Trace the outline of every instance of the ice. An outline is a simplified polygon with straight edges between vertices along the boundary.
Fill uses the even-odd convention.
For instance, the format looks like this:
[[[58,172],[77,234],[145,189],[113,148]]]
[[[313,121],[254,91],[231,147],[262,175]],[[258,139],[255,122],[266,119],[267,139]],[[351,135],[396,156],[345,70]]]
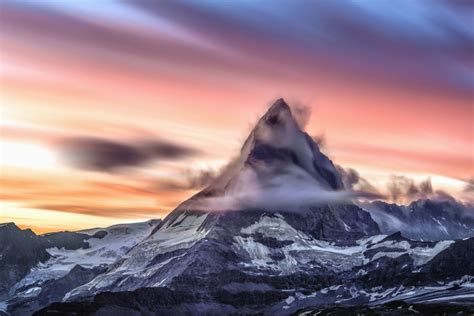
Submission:
[[[439,241],[433,248],[425,247],[427,248],[418,247],[414,248],[409,252],[410,254],[414,259],[414,263],[417,267],[418,266],[422,265],[428,262],[438,254],[442,251],[449,247],[450,245],[454,243],[454,241],[449,240],[445,240],[443,241]]]
[[[258,269],[266,269],[287,274],[296,272],[302,267],[312,267],[317,268],[316,263],[329,267],[336,271],[342,271],[347,270],[358,264],[362,263],[361,252],[366,248],[361,246],[343,247],[336,246],[326,241],[317,240],[306,234],[297,230],[287,223],[281,215],[277,216],[272,216],[264,215],[258,221],[251,225],[241,229],[242,236],[234,236],[234,248],[244,250],[250,257],[250,263],[246,262],[241,263],[244,267],[249,267],[253,266]],[[252,237],[256,234],[260,234],[266,237],[274,238],[280,241],[291,241],[291,243],[277,248],[271,248],[257,241]],[[272,259],[272,254],[278,255],[279,259],[277,260]]]
[[[41,287],[33,287],[21,292],[16,294],[17,296],[24,297],[33,297],[38,295],[41,293],[42,289]]]
[[[152,242],[159,241],[159,249],[160,253],[167,252],[182,248],[189,248],[196,242],[206,236],[208,231],[199,230],[204,221],[207,217],[208,213],[200,215],[188,215],[184,212],[174,221],[169,223],[163,228],[162,228],[147,239],[146,242]],[[174,225],[175,223],[179,223],[179,225]]]
[[[450,246],[454,241],[449,240],[441,241],[437,242],[434,247],[414,247],[413,249],[408,241],[402,240],[404,241],[388,241],[382,242],[372,246],[370,249],[387,248],[391,248],[396,251],[382,251],[378,252],[371,258],[366,258],[364,262],[365,263],[376,260],[382,257],[386,257],[395,258],[407,253],[413,258],[415,266],[419,266],[423,265],[429,261],[433,258],[439,253]],[[396,249],[402,249],[399,251]]]
[[[449,233],[445,226],[440,222],[441,221],[437,219],[433,217],[433,218],[439,225],[444,232],[449,236]]]

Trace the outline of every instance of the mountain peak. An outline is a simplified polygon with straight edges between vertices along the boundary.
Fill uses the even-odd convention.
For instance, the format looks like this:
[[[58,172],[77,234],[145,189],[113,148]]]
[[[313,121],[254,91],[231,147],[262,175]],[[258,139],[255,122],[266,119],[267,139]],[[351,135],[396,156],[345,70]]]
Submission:
[[[344,199],[344,192],[330,193],[344,189],[340,175],[331,160],[322,153],[318,146],[308,134],[301,130],[294,117],[288,104],[281,98],[275,101],[254,127],[243,145],[239,154],[208,187],[189,200],[182,203],[178,208],[197,209],[268,209],[285,207],[289,209],[298,208],[305,204],[337,202]],[[195,206],[200,198],[209,199],[211,196],[216,201],[225,201],[220,205],[214,202],[211,208],[207,203],[205,207]],[[279,199],[273,198],[275,194]],[[299,193],[301,198],[296,198]]]
[[[279,98],[271,105],[264,116],[267,116],[280,113],[281,112],[287,112],[291,113],[290,107],[288,105],[284,100],[283,98]]]
[[[17,227],[15,223],[13,222],[6,222],[4,223],[0,223],[0,227],[6,227],[4,228],[8,227],[10,228],[13,227]]]
[[[288,104],[284,100],[283,98],[279,98],[271,105],[267,111],[262,117],[257,125],[254,130],[259,128],[263,124],[270,127],[284,125],[284,123],[291,121],[292,123],[296,122],[293,117],[291,110]]]

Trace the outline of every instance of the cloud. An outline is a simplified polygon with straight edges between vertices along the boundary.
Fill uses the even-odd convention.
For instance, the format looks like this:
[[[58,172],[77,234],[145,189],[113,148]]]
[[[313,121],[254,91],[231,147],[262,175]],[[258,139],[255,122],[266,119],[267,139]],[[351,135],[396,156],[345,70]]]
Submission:
[[[299,104],[301,105],[296,105],[291,108],[293,116],[298,124],[300,129],[304,130],[308,124],[310,120],[312,110],[310,106]]]
[[[196,199],[183,203],[180,207],[191,207],[198,210],[217,211],[249,209],[260,209],[270,211],[291,211],[298,212],[303,208],[317,205],[347,203],[358,196],[357,192],[343,190],[337,191],[329,190],[324,187],[313,178],[309,176],[299,168],[295,167],[286,167],[285,170],[280,169],[281,172],[265,179],[251,168],[244,168],[239,174],[226,188],[224,194],[213,195],[212,191],[208,192]]]
[[[340,165],[336,165],[337,170],[341,174],[344,185],[347,189],[354,190],[358,192],[361,197],[369,200],[376,199],[384,199],[387,197],[382,194],[379,190],[366,179],[361,176],[358,171],[352,168],[344,168]]]
[[[471,18],[473,5],[452,5],[447,0],[434,3],[404,0],[395,2],[341,1],[329,2],[275,1],[269,6],[259,2],[219,5],[208,2],[146,1],[106,2],[92,10],[82,3],[65,5],[59,1],[55,4],[51,1],[31,1],[27,3],[7,2],[2,9],[2,25],[10,38],[31,38],[30,44],[49,42],[41,49],[67,53],[72,47],[78,52],[90,52],[93,57],[100,58],[107,51],[106,61],[121,63],[120,57],[124,55],[127,62],[148,71],[155,69],[162,63],[187,72],[186,77],[196,73],[196,63],[204,71],[197,73],[201,79],[208,73],[228,72],[277,78],[286,78],[293,74],[308,73],[312,76],[327,69],[342,76],[357,73],[359,78],[377,77],[377,81],[395,82],[406,87],[416,86],[436,91],[459,92],[470,97],[472,89],[472,45]],[[266,52],[264,58],[259,57],[262,51]],[[136,30],[147,30],[141,34]]]
[[[160,190],[170,190],[174,191],[189,190],[197,190],[202,189],[213,182],[218,176],[218,172],[214,170],[207,169],[195,170],[188,169],[182,176],[183,179],[179,181],[174,181],[160,180],[155,183],[154,187],[156,187]]]
[[[62,204],[40,204],[28,206],[32,208],[70,213],[86,215],[107,217],[122,218],[135,219],[140,216],[143,217],[156,218],[165,216],[168,212],[168,210],[164,210],[157,207],[139,207],[135,208],[127,207],[112,207],[104,205],[92,205]]]
[[[238,42],[240,50],[251,56],[258,56],[257,51],[265,50],[265,61],[273,61],[282,68],[286,65],[281,62],[281,56],[287,53],[293,54],[292,66],[299,65],[299,71],[320,71],[329,65],[335,71],[342,73],[346,71],[365,73],[406,86],[415,85],[422,87],[449,89],[469,94],[472,88],[472,75],[469,71],[472,60],[472,38],[470,14],[474,6],[453,6],[446,2],[426,3],[406,0],[395,3],[385,2],[349,1],[337,2],[274,1],[271,7],[254,2],[239,6],[186,2],[161,2],[139,1],[130,3],[142,11],[153,15],[159,19],[168,19],[199,34],[204,38],[213,40],[222,47],[233,47]],[[437,53],[426,55],[429,51]],[[420,56],[426,57],[420,62]]]
[[[311,136],[311,137],[316,144],[317,144],[319,148],[325,148],[327,146],[327,142],[326,137],[324,134],[317,134],[319,135],[315,135]]]
[[[98,171],[113,172],[125,168],[142,166],[156,160],[162,159],[166,160],[181,159],[194,156],[200,153],[197,149],[178,144],[171,143],[166,141],[152,140],[129,142],[117,141],[103,138],[83,137],[66,138],[59,142],[59,147],[67,164],[80,169]]]
[[[462,198],[467,202],[465,203],[470,203],[473,207],[474,209],[474,177],[470,177],[472,178],[466,180],[466,184],[461,193]],[[474,215],[474,210],[473,213]]]
[[[378,188],[369,181],[360,175],[358,171],[352,168],[344,168],[338,165],[336,166],[342,177],[346,189],[352,190],[358,193],[360,198],[368,200],[384,200],[397,203],[407,204],[420,199],[445,200],[456,201],[455,198],[445,191],[433,188],[433,185],[430,178],[417,182],[413,179],[402,175],[392,175],[387,183],[386,188]],[[465,188],[468,189],[469,185]]]
[[[468,178],[467,183],[464,189],[463,188],[463,192],[470,193],[474,193],[474,177],[469,179]]]
[[[408,203],[415,200],[422,199],[454,200],[455,200],[451,195],[441,190],[434,190],[430,178],[424,180],[417,183],[412,179],[405,176],[395,175],[390,178],[390,179],[387,185],[388,199],[394,202],[404,203]]]

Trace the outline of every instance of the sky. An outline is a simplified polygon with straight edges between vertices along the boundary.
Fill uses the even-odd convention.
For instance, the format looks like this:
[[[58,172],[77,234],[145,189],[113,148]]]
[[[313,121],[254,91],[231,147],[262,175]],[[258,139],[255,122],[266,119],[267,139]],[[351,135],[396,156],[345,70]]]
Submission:
[[[252,126],[274,100],[281,97],[296,108],[304,107],[309,120],[306,129],[309,134],[324,139],[323,151],[338,165],[353,169],[381,191],[400,179],[419,185],[426,182],[461,201],[472,201],[474,171],[474,2],[468,0],[316,1],[121,1],[3,0],[0,5],[0,165],[1,171],[0,222],[13,222],[39,233],[62,230],[72,230],[164,217],[179,203],[197,191],[236,154]]]

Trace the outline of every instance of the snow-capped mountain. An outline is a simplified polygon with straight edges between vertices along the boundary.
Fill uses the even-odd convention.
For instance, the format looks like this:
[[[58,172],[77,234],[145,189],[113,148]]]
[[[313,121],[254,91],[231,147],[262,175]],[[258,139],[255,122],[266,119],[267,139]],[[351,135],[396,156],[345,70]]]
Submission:
[[[133,243],[121,238],[106,242],[108,246],[102,252],[98,251],[111,233],[104,234],[97,230],[79,232],[90,237],[61,235],[44,236],[49,240],[70,249],[47,250],[52,257],[34,269],[14,286],[17,299],[27,290],[31,304],[38,302],[41,293],[51,293],[50,288],[41,284],[61,285],[61,298],[48,296],[48,302],[59,301],[36,313],[40,315],[76,312],[95,315],[125,314],[129,315],[200,314],[218,315],[263,313],[270,315],[285,315],[313,310],[324,307],[363,305],[368,307],[388,305],[401,312],[410,312],[416,304],[453,303],[461,304],[462,312],[473,310],[467,303],[474,301],[474,239],[430,241],[410,240],[399,233],[383,234],[369,212],[351,201],[357,194],[344,188],[340,175],[331,160],[322,153],[315,142],[299,127],[288,105],[281,99],[276,101],[251,132],[239,154],[213,183],[180,205],[157,225],[139,228]],[[55,284],[41,279],[41,275],[50,275]],[[114,257],[101,256],[113,248]],[[66,265],[69,272],[57,274]],[[409,305],[395,305],[400,300]],[[86,241],[91,248],[82,248]],[[101,271],[101,262],[108,265]],[[129,245],[120,252],[121,245]]]
[[[8,302],[17,314],[26,314],[31,311],[63,298],[68,291],[89,281],[98,274],[102,272],[112,263],[123,256],[126,252],[150,234],[160,221],[155,220],[138,223],[115,225],[110,227],[85,230],[78,232],[64,232],[52,233],[38,236],[30,230],[22,230],[10,223],[0,228],[0,235],[7,238],[2,239],[2,258],[11,258],[23,263],[25,262],[24,256],[28,256],[28,265],[21,265],[15,270],[12,265],[5,266],[5,271],[19,271],[23,273],[6,287],[0,298]],[[16,254],[11,254],[6,251],[16,251]],[[25,251],[26,247],[33,249]],[[9,231],[15,231],[14,235]]]
[[[333,304],[378,304],[415,294],[426,293],[431,285],[442,291],[453,286],[450,282],[460,282],[457,294],[472,297],[470,255],[460,260],[467,268],[438,275],[430,268],[433,261],[449,262],[458,247],[472,248],[474,240],[429,242],[412,241],[399,234],[383,235],[369,213],[350,201],[353,193],[344,189],[339,172],[308,135],[299,128],[284,100],[278,100],[259,121],[244,144],[239,155],[212,184],[179,206],[163,220],[150,235],[113,264],[109,269],[89,282],[67,293],[63,300],[73,303],[50,307],[52,311],[77,305],[110,312],[111,305],[118,305],[131,312],[136,310],[137,300],[149,313],[207,313],[214,314],[263,312],[271,314],[288,314],[309,306]],[[83,303],[95,296],[92,303]],[[103,292],[124,292],[115,294]]]

